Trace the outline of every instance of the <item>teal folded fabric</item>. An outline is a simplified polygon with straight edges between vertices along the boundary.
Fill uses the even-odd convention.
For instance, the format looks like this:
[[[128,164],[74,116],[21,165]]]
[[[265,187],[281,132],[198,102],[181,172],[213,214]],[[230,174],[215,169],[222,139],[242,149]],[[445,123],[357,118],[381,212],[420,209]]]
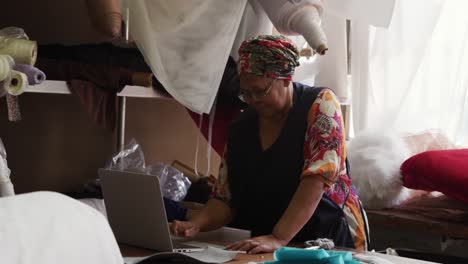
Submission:
[[[337,255],[342,257],[344,261],[349,261],[353,260],[351,252],[340,251],[336,251],[328,250],[327,253],[331,256],[337,256]]]
[[[294,260],[292,261],[309,260],[316,260],[324,258],[329,257],[329,255],[326,250],[322,249],[313,250],[309,250],[297,248],[287,247],[281,247],[274,252],[274,256],[275,260],[282,261],[289,261]]]
[[[274,252],[275,261],[264,262],[267,264],[357,264],[361,262],[354,260],[350,252],[340,251],[327,251],[323,249],[311,250],[296,248],[286,247],[282,247]]]

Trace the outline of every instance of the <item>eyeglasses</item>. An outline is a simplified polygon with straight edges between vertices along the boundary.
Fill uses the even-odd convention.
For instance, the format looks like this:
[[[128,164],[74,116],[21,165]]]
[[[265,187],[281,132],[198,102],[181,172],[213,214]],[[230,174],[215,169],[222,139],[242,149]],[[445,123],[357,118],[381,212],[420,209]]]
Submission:
[[[257,92],[251,92],[245,91],[241,89],[238,95],[238,97],[241,101],[246,102],[250,100],[258,100],[262,99],[267,96],[270,92],[274,81],[274,78],[267,87],[263,91]]]

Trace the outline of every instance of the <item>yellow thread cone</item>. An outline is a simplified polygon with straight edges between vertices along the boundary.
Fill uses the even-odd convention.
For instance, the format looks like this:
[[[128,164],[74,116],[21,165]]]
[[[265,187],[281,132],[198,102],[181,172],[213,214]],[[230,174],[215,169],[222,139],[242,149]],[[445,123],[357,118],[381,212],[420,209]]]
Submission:
[[[0,41],[0,54],[4,54],[9,55],[13,58],[16,64],[25,64],[34,65],[36,61],[37,57],[37,42],[24,39],[18,39],[2,38]]]

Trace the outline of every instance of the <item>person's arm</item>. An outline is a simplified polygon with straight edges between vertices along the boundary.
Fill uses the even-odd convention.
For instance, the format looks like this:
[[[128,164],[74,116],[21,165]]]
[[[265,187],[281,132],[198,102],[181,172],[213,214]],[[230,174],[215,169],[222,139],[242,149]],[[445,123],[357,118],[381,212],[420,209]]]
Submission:
[[[282,242],[283,245],[287,245],[309,220],[315,211],[317,206],[319,203],[323,193],[323,182],[316,177],[308,177],[303,179],[302,179],[287,209],[273,229],[272,235]]]
[[[226,149],[221,162],[218,180],[211,198],[201,210],[196,212],[191,212],[187,214],[187,221],[174,221],[170,226],[170,230],[174,235],[183,236],[188,236],[190,237],[195,235],[200,231],[209,231],[217,229],[229,223],[233,216],[234,212],[230,205],[231,197],[229,189],[228,182],[226,155]]]
[[[340,168],[344,167],[345,137],[344,128],[340,106],[336,97],[330,89],[325,89],[320,92],[309,113],[308,120],[308,126],[304,146],[304,169],[301,177],[301,181],[287,209],[274,228],[272,234],[280,240],[289,242],[302,228],[314,213],[323,193],[325,187],[330,187],[336,180],[339,174]]]
[[[217,229],[223,227],[231,221],[233,213],[231,208],[223,201],[216,198],[211,198],[200,212],[195,214],[188,219],[188,221],[193,223],[199,227],[200,227],[200,231],[209,231]]]

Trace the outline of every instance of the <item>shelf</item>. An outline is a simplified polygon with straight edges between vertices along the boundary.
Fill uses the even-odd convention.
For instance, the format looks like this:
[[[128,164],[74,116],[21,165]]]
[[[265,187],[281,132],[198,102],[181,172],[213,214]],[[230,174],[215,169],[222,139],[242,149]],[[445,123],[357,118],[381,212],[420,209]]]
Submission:
[[[70,94],[70,90],[68,88],[65,81],[48,80],[36,85],[32,85],[27,88],[26,92],[35,93],[60,94]],[[173,99],[159,93],[150,87],[134,86],[127,85],[117,96],[133,97],[146,98],[150,98]]]

